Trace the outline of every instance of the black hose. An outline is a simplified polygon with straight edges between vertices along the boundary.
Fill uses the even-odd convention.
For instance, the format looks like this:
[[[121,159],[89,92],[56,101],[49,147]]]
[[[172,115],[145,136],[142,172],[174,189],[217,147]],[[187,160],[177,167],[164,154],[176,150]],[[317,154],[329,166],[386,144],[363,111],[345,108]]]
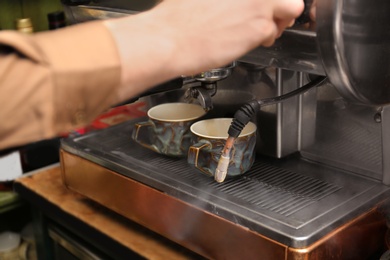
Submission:
[[[302,94],[303,93],[314,87],[317,87],[321,85],[328,78],[326,77],[322,76],[316,78],[310,82],[301,87],[297,89],[287,93],[280,96],[269,98],[258,100],[260,106],[269,105],[275,104],[285,100],[291,97]]]
[[[252,100],[242,106],[235,114],[232,122],[228,130],[228,135],[231,137],[237,138],[240,134],[242,130],[250,120],[257,112],[260,108],[260,103],[256,100]]]
[[[275,104],[283,101],[289,98],[303,93],[314,87],[320,86],[327,78],[322,76],[315,79],[301,87],[295,90],[280,96],[258,100],[254,99],[243,105],[235,114],[231,125],[228,131],[229,136],[236,138],[239,136],[242,130],[255,114],[259,111],[262,106]]]

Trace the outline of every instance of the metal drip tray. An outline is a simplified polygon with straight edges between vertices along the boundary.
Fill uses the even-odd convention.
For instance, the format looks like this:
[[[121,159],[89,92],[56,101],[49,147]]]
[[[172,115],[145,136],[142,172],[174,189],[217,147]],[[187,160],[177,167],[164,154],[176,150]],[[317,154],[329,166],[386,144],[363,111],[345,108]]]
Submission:
[[[233,223],[244,227],[285,245],[296,248],[300,248],[308,246],[333,230],[374,207],[389,194],[389,188],[377,181],[294,157],[286,159],[273,159],[257,156],[256,162],[248,173],[240,177],[227,180],[223,183],[217,183],[211,178],[202,174],[188,165],[186,159],[170,158],[150,151],[134,142],[131,138],[134,121],[130,121],[125,123],[76,138],[63,140],[62,149],[67,152],[80,157],[160,191],[172,197],[190,204]]]

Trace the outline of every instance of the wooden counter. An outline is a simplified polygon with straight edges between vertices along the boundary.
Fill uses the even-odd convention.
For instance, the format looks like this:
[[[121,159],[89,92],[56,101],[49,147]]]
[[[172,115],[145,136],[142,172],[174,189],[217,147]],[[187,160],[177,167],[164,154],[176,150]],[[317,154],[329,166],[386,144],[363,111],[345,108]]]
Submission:
[[[122,255],[126,255],[126,250],[131,251],[147,259],[202,259],[201,257],[188,250],[145,228],[97,204],[86,198],[67,189],[63,184],[59,165],[53,165],[32,174],[30,174],[16,180],[14,185],[15,191],[20,194],[22,198],[30,202],[34,208],[38,208],[45,215],[47,215],[66,227],[83,233],[83,237],[92,237],[92,240],[97,239],[103,244],[110,247]]]

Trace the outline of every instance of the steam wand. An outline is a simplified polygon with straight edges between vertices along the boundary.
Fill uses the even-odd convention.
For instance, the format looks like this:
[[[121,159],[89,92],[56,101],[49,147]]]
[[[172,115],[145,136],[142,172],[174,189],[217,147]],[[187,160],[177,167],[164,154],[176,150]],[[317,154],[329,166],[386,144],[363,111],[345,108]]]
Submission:
[[[289,98],[303,93],[314,87],[320,86],[328,78],[321,76],[303,86],[293,91],[287,93],[283,95],[275,97],[262,99],[258,100],[255,99],[250,101],[241,107],[235,114],[231,125],[228,131],[228,137],[220,158],[218,164],[214,177],[216,181],[220,183],[224,181],[227,175],[227,171],[230,159],[230,152],[234,144],[235,140],[240,134],[242,130],[247,124],[250,120],[260,109],[263,106],[275,104],[283,101]]]

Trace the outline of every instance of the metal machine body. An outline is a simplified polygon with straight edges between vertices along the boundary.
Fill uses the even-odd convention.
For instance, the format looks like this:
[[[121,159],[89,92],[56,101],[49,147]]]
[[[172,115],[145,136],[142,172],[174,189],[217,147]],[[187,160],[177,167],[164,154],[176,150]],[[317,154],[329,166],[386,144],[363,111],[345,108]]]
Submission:
[[[208,258],[221,259],[252,258],[265,255],[267,259],[365,259],[384,248],[387,215],[385,210],[390,192],[390,111],[386,104],[390,102],[390,35],[385,10],[390,10],[390,2],[381,0],[374,5],[365,1],[317,0],[317,22],[299,24],[288,30],[269,48],[260,47],[240,58],[228,77],[218,82],[217,92],[211,98],[213,105],[208,117],[230,117],[244,103],[254,98],[261,99],[285,94],[309,82],[314,75],[326,75],[330,81],[317,88],[278,104],[263,107],[253,119],[258,127],[256,163],[247,175],[219,184],[188,166],[185,159],[173,159],[156,154],[137,145],[130,138],[133,124],[136,120],[83,136],[62,141],[61,159],[64,182],[68,187]],[[152,8],[159,1],[84,1],[84,6],[63,0],[67,17],[73,23],[129,15]],[[184,101],[186,87],[141,97],[146,109],[163,102]],[[313,5],[312,1],[306,1],[307,7]]]

